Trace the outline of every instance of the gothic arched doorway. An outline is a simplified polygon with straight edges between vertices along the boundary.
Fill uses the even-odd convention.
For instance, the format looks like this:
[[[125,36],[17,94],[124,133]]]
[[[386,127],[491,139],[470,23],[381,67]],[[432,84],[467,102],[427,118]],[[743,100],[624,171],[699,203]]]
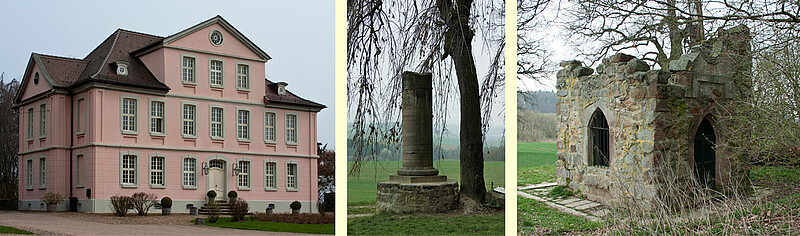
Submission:
[[[716,145],[716,136],[712,125],[708,118],[704,118],[697,130],[694,139],[694,147],[695,175],[701,187],[714,189],[715,177],[716,153],[715,147]]]

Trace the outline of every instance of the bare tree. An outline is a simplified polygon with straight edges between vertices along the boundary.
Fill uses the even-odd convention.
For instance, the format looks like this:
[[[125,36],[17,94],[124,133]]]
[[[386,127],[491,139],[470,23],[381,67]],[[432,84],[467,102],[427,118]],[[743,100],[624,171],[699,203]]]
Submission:
[[[395,144],[399,142],[400,129],[398,113],[399,109],[400,75],[403,71],[410,70],[434,73],[434,113],[437,130],[441,134],[446,131],[445,122],[449,99],[457,92],[460,105],[460,125],[461,199],[469,209],[483,202],[486,192],[483,176],[483,141],[494,100],[504,87],[502,50],[504,40],[502,36],[503,4],[490,0],[475,2],[471,0],[420,0],[414,1],[348,0],[348,100],[353,122],[350,132],[356,152],[355,163],[350,173],[357,174],[360,170],[360,161],[376,160],[375,155],[363,156],[365,150],[374,154],[376,150],[370,148],[371,144],[382,142]],[[488,74],[481,84],[477,75],[472,42],[476,34],[474,28],[478,29],[487,46],[495,46]]]
[[[18,80],[13,80],[6,84],[0,75],[0,199],[18,199],[17,193],[18,179],[18,124],[18,113],[13,110],[14,98],[19,87]]]

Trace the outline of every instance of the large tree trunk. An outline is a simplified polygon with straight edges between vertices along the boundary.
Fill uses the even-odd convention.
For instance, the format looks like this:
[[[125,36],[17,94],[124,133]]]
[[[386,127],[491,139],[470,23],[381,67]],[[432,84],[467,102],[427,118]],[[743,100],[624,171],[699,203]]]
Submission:
[[[486,193],[483,170],[484,165],[483,150],[482,125],[478,79],[473,58],[471,44],[474,34],[469,25],[470,12],[473,0],[437,0],[437,5],[441,16],[447,27],[445,34],[445,56],[450,56],[454,64],[459,85],[461,114],[460,119],[460,178],[461,182],[460,191],[460,197],[465,210],[472,211],[479,208],[484,201]]]

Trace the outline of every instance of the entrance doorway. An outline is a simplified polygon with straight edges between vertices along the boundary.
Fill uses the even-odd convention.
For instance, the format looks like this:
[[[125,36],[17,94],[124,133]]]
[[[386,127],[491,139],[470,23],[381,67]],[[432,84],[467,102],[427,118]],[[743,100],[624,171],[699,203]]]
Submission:
[[[227,185],[226,187],[227,180],[226,182],[225,165],[225,161],[216,159],[218,160],[210,160],[209,162],[208,183],[209,189],[215,191],[217,194],[215,200],[220,201],[224,201],[226,195]]]
[[[708,119],[704,118],[697,130],[694,140],[695,175],[701,187],[714,189],[715,185],[715,175],[716,153],[715,149],[716,143],[716,136],[713,127]]]

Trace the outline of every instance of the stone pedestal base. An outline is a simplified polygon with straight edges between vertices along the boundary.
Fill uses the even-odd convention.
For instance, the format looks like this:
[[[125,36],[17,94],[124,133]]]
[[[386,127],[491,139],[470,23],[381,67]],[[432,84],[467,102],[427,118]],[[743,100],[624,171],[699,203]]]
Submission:
[[[380,212],[405,213],[413,213],[417,212],[428,213],[438,213],[451,211],[456,207],[458,200],[458,184],[456,180],[448,180],[443,182],[425,183],[402,183],[391,181],[378,183],[377,190],[377,210]]]
[[[394,175],[390,175],[390,179],[389,180],[390,182],[407,183],[427,183],[442,182],[446,182],[448,178],[444,175],[421,176],[410,176]]]

